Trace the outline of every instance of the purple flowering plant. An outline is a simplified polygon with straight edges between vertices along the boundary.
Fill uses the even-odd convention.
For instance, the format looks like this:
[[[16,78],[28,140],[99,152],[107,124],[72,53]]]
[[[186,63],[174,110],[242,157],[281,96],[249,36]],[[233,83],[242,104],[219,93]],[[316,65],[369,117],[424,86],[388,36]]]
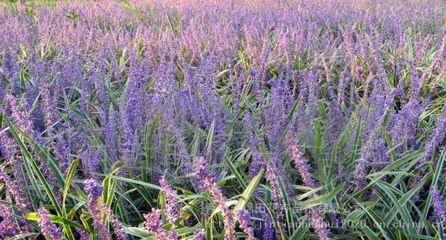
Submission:
[[[410,239],[443,239],[445,235],[446,208],[445,151],[446,135],[446,4],[440,0],[238,0],[32,1],[0,0],[0,238],[91,240],[182,239]]]

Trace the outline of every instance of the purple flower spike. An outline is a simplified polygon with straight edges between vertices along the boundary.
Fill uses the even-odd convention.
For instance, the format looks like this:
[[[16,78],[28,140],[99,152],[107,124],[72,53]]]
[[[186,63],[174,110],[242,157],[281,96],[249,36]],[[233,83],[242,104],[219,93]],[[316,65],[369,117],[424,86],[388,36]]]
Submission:
[[[20,230],[17,225],[14,219],[12,209],[8,206],[1,204],[0,205],[0,218],[1,216],[2,220],[0,223],[0,236],[2,239],[6,239],[17,235],[20,234]]]
[[[14,197],[14,199],[16,202],[16,204],[24,208],[26,208],[29,206],[30,206],[29,200],[25,197],[23,195],[19,190],[19,186],[14,183],[11,179],[6,173],[3,168],[0,167],[0,180],[1,180],[6,183],[5,184]]]
[[[85,189],[84,189],[88,196],[91,202],[92,202],[96,203],[101,195],[102,195],[103,189],[104,188],[100,185],[98,185],[94,179],[89,179],[85,181]]]
[[[103,202],[99,202],[98,205],[99,209],[103,212],[105,213],[105,214],[112,224],[114,229],[115,233],[119,240],[124,240],[128,239],[127,236],[127,234],[122,225],[119,221],[115,215]]]
[[[161,218],[161,210],[159,209],[153,209],[151,213],[147,214],[144,216],[146,221],[145,223],[147,231],[154,233],[157,239],[160,240],[173,240],[174,238],[169,234],[167,230],[163,228],[163,224]]]
[[[205,158],[201,158],[195,163],[194,168],[196,173],[196,177],[200,183],[204,186],[204,189],[208,190],[213,197],[213,200],[216,205],[220,207],[223,216],[225,229],[225,233],[224,240],[234,240],[236,239],[234,235],[235,233],[234,226],[234,222],[232,214],[226,204],[227,201],[218,187],[210,173],[208,171],[208,163],[203,159]]]
[[[76,231],[79,236],[80,240],[89,240],[89,234],[86,232],[82,230],[78,229],[76,229]]]
[[[103,240],[108,240],[112,239],[111,235],[108,230],[102,218],[102,216],[101,212],[98,208],[98,203],[99,199],[102,194],[103,190],[103,187],[97,184],[95,180],[91,179],[89,179],[85,181],[85,187],[84,189],[88,196],[89,200],[87,204],[88,207],[91,213],[93,220],[93,225],[98,231],[99,238]]]
[[[266,169],[266,177],[272,189],[273,207],[276,214],[276,226],[279,228],[281,227],[280,224],[277,224],[282,222],[283,218],[283,207],[282,203],[283,201],[283,197],[281,191],[279,182],[277,178],[276,177],[276,172],[271,165],[272,164],[267,164]]]
[[[42,230],[43,235],[48,238],[50,239],[57,240],[62,240],[62,236],[61,231],[55,224],[51,223],[51,221],[49,215],[49,211],[44,208],[40,208],[37,213],[37,215],[41,218],[38,222],[39,226]]]
[[[195,230],[193,238],[193,240],[201,240],[205,239],[206,235],[206,233],[204,229],[198,229],[196,230]]]
[[[428,161],[430,157],[434,155],[435,151],[440,144],[443,140],[445,136],[446,128],[446,107],[442,110],[442,114],[440,115],[435,129],[431,134],[427,143],[425,147],[426,150],[423,156],[420,160],[418,164],[418,166],[420,166]]]
[[[247,234],[247,240],[254,240],[254,230],[251,226],[251,217],[249,213],[249,212],[241,210],[237,212],[237,219],[240,224],[240,228]]]
[[[170,187],[165,178],[165,176],[163,176],[160,180],[160,184],[166,197],[167,202],[166,211],[166,216],[171,226],[173,238],[177,239],[177,234],[175,231],[175,221],[178,219],[179,215],[178,217],[179,208],[177,204],[178,200],[175,196],[175,190]]]
[[[297,144],[296,140],[293,139],[289,141],[287,149],[289,154],[294,162],[295,166],[298,170],[305,185],[309,187],[316,188],[316,183],[312,177],[310,172],[311,168],[311,167],[308,161],[300,150]]]
[[[435,187],[433,187],[433,188],[431,191],[434,207],[434,213],[442,222],[446,222],[446,207],[443,201],[443,198],[439,190]]]
[[[314,209],[311,212],[307,213],[307,217],[310,221],[312,226],[315,230],[315,231],[318,236],[320,240],[327,240],[331,239],[328,237],[332,234],[331,233],[329,229],[323,218],[320,216],[319,212]]]

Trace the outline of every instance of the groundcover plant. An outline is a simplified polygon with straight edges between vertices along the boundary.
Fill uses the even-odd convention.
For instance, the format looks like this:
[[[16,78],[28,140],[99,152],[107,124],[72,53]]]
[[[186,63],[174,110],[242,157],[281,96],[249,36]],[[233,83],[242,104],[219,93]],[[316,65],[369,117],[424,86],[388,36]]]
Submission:
[[[85,240],[162,239],[377,239],[445,239],[446,205],[445,198],[446,72],[446,2],[430,0],[217,0],[110,1],[44,1],[0,2],[0,239],[80,239]]]

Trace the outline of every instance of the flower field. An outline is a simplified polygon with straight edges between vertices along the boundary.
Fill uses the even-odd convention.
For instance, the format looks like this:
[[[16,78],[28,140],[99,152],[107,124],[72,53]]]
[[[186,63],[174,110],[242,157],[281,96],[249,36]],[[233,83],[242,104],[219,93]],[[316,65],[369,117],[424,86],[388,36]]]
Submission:
[[[0,239],[96,240],[257,239],[317,239],[425,240],[446,239],[446,1],[433,0],[153,0],[105,1],[0,1]]]

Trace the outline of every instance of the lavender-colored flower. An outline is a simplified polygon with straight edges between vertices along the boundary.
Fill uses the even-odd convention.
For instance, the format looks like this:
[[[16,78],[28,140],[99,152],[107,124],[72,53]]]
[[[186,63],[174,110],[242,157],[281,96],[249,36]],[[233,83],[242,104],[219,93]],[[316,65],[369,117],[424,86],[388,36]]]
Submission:
[[[62,240],[62,235],[61,231],[55,224],[51,223],[51,220],[49,215],[49,211],[44,208],[40,208],[37,213],[37,214],[40,218],[38,222],[44,236],[50,239],[58,240]]]
[[[362,189],[365,185],[366,181],[367,171],[371,166],[374,171],[378,171],[387,164],[388,160],[386,143],[381,135],[381,127],[385,119],[386,113],[390,107],[389,100],[377,82],[369,100],[370,105],[362,109],[362,118],[365,119],[365,126],[361,136],[364,141],[361,147],[359,157],[356,162],[353,179],[354,178],[356,186],[355,191]]]
[[[89,240],[89,234],[86,232],[82,230],[78,229],[76,229],[76,233],[77,233],[80,239],[81,240]]]
[[[51,88],[49,84],[47,82],[42,88],[42,103],[45,115],[44,121],[45,119],[46,130],[48,135],[53,135],[54,133],[54,124],[56,123],[57,111],[57,103],[55,102],[54,95],[51,94]]]
[[[92,149],[86,149],[82,154],[82,164],[85,168],[87,170],[85,174],[88,177],[94,178],[95,173],[99,172],[100,167],[100,163],[99,161],[100,157],[100,153],[98,150]]]
[[[437,122],[436,127],[430,136],[425,147],[426,150],[423,156],[418,163],[418,166],[420,166],[426,162],[427,162],[430,157],[435,153],[435,151],[444,138],[445,137],[446,129],[446,107],[445,107],[442,112]]]
[[[71,164],[69,156],[69,147],[66,140],[62,136],[58,136],[54,141],[51,146],[55,149],[54,150],[55,157],[57,161],[62,172],[65,173],[68,169],[70,164]]]
[[[161,210],[159,209],[154,209],[149,213],[144,216],[145,218],[145,223],[146,229],[150,232],[154,233],[157,239],[162,240],[171,240],[175,239],[171,236],[167,230],[163,228],[163,224],[161,218]]]
[[[275,232],[273,227],[273,223],[270,215],[268,211],[263,207],[263,208],[261,211],[261,217],[264,221],[260,223],[261,225],[261,230],[262,236],[264,240],[271,240],[275,239]]]
[[[89,179],[85,181],[85,187],[84,189],[87,194],[89,201],[86,203],[93,219],[93,223],[94,227],[98,230],[99,234],[98,234],[100,239],[104,240],[108,240],[112,239],[111,235],[108,230],[103,220],[101,212],[99,208],[98,207],[99,199],[101,196],[103,191],[103,187],[97,184],[95,180],[91,179]]]
[[[22,102],[21,108],[13,95],[8,93],[5,97],[9,111],[11,112],[11,117],[14,123],[19,129],[35,139],[39,140],[36,132],[34,126],[32,119],[28,111],[29,111],[26,101]],[[43,160],[37,152],[33,149],[31,152],[37,159],[39,161],[41,170],[45,176],[49,179],[51,183],[57,183],[56,179],[54,175],[50,170],[47,163]]]
[[[301,176],[302,180],[306,186],[314,188],[316,188],[316,183],[312,177],[310,172],[311,168],[311,167],[308,161],[300,150],[295,139],[291,139],[288,143],[287,150],[293,161]]]
[[[318,188],[316,183],[311,176],[310,171],[311,168],[307,160],[299,149],[295,141],[295,140],[291,139],[288,144],[288,151],[296,167],[301,175],[303,181],[306,186],[314,188]],[[309,210],[311,211],[305,215],[309,220],[318,235],[319,239],[329,239],[330,232],[328,226],[320,215],[317,209],[316,208]]]
[[[446,222],[446,206],[443,201],[443,198],[440,191],[434,186],[433,186],[431,190],[431,195],[433,200],[434,208],[434,213],[443,223]]]
[[[258,174],[264,166],[265,164],[261,155],[261,154],[258,149],[258,142],[261,141],[254,136],[253,131],[254,123],[258,123],[260,119],[256,118],[251,118],[251,116],[247,111],[245,114],[244,123],[244,127],[245,131],[247,134],[249,144],[251,149],[252,161],[249,169],[250,177],[252,178]]]
[[[0,132],[0,151],[4,157],[6,161],[10,162],[11,164],[13,161],[13,159],[17,152],[19,147],[18,146],[14,140],[9,136],[7,131],[5,130],[7,129],[2,129]],[[0,107],[0,112],[2,112],[2,110]]]
[[[13,213],[11,207],[10,207],[6,205],[0,204],[0,216],[2,219],[2,221],[0,221],[0,238],[1,236],[4,240],[5,239],[16,236],[17,235],[21,232],[14,218]]]
[[[330,239],[329,237],[331,234],[330,229],[329,231],[328,226],[318,212],[314,209],[307,213],[306,215],[310,222],[312,227],[314,228],[316,233],[321,240],[326,240]]]
[[[3,167],[0,167],[0,180],[4,181],[7,188],[12,194],[14,197],[15,202],[16,200],[16,204],[24,208],[28,208],[30,206],[30,202],[29,201],[20,191],[18,185],[15,184],[6,173]]]
[[[98,204],[98,208],[104,213],[112,224],[115,233],[119,240],[123,240],[128,239],[127,236],[127,234],[121,223],[120,223],[115,214],[111,211],[109,207],[107,207],[101,200]]]
[[[164,189],[162,190],[166,197],[167,203],[166,212],[166,216],[171,226],[172,230],[172,234],[175,239],[177,238],[177,234],[175,231],[175,222],[178,218],[179,207],[177,198],[175,196],[175,191],[170,187],[165,178],[165,176],[163,176],[160,180],[160,186]]]
[[[22,131],[33,137],[37,137],[35,131],[33,127],[33,123],[28,112],[26,107],[22,106],[22,108],[21,109],[15,98],[13,95],[8,93],[7,95],[6,93],[5,99],[7,103],[7,105],[11,112],[11,117],[14,122],[20,129]],[[25,105],[25,102],[21,103]]]
[[[97,182],[93,179],[88,179],[86,180],[85,181],[85,187],[84,189],[88,196],[90,201],[91,202],[95,204],[96,204],[99,198],[100,197],[102,196],[103,188],[101,185],[97,184]]]
[[[204,229],[198,229],[194,231],[193,240],[202,240],[206,238],[206,233]]]
[[[251,226],[251,217],[249,213],[249,212],[241,210],[236,213],[237,220],[240,224],[240,228],[247,234],[247,238],[245,239],[251,240],[255,239],[254,236],[254,230]]]
[[[205,158],[201,158],[194,164],[195,174],[196,172],[196,177],[200,183],[204,186],[204,189],[208,190],[213,197],[214,203],[219,207],[222,212],[223,217],[224,221],[225,233],[224,240],[234,240],[235,238],[234,222],[233,217],[231,212],[226,205],[227,201],[219,189],[217,185],[214,181],[214,179],[208,171],[208,163],[203,159]]]
[[[283,208],[282,201],[283,203],[283,198],[278,179],[276,177],[276,172],[272,166],[270,165],[272,164],[267,164],[266,167],[266,177],[272,189],[273,205],[274,210],[276,215],[276,227],[280,229],[281,227],[281,223],[283,220]],[[278,231],[277,234],[279,234]]]
[[[266,225],[256,233],[263,239],[276,239],[276,235],[294,227],[280,225],[284,222],[283,200],[295,194],[287,164],[290,156],[300,183],[313,189],[318,188],[318,180],[302,149],[319,158],[310,164],[315,168],[322,159],[349,160],[333,162],[331,167],[338,168],[339,179],[353,185],[347,189],[360,190],[367,184],[367,175],[380,171],[391,159],[387,152],[400,158],[421,147],[426,151],[416,167],[420,172],[416,179],[421,179],[427,170],[426,163],[437,163],[439,148],[444,142],[445,129],[444,112],[437,121],[433,112],[442,104],[443,82],[446,75],[446,32],[443,27],[446,16],[445,5],[439,0],[379,1],[361,0],[251,0],[245,1],[223,0],[153,0],[148,8],[143,0],[130,1],[125,9],[116,1],[75,2],[31,8],[19,3],[14,9],[0,8],[0,112],[19,129],[31,137],[44,151],[40,152],[25,139],[24,144],[53,188],[57,198],[61,199],[60,185],[42,154],[54,159],[64,176],[71,160],[80,156],[82,162],[79,177],[94,178],[96,172],[110,170],[113,164],[122,160],[127,163],[118,173],[141,179],[157,179],[160,171],[148,171],[148,176],[141,176],[141,160],[166,172],[185,174],[192,172],[192,156],[205,153],[209,163],[217,163],[220,169],[227,168],[223,156],[231,159],[237,151],[235,165],[242,175],[249,174],[248,181],[266,167],[266,184],[271,185],[271,193],[264,197],[260,188],[254,194],[256,200],[272,197],[273,214],[255,215],[253,225],[263,221]],[[0,198],[19,207],[5,212],[0,229],[5,229],[5,223],[18,228],[17,233],[32,232],[25,229],[22,208],[33,210],[27,195],[37,192],[29,183],[33,180],[24,162],[26,156],[5,124],[0,123],[0,180],[6,186]],[[119,219],[101,199],[102,190],[99,183],[87,183],[86,190],[88,197],[85,206],[90,214],[95,234],[104,239],[125,238]],[[192,183],[198,192],[206,191],[222,214],[228,238],[235,239],[235,218],[227,205],[231,194],[243,191],[232,179],[227,189],[219,188],[212,174],[196,168],[198,181],[182,182],[186,190]],[[168,238],[177,238],[179,214],[182,204],[176,197],[176,193],[163,178],[160,184],[168,202],[161,222],[168,225]],[[326,216],[316,212],[307,215],[321,239],[326,236],[323,224],[319,224]],[[128,209],[124,200],[124,210],[132,219],[134,210],[145,210],[143,203],[133,204],[139,209]],[[431,134],[425,138],[426,126],[435,121]],[[362,197],[368,202],[378,199],[366,192]],[[283,136],[293,134],[293,142],[284,142]],[[199,219],[189,218],[187,224],[196,225]],[[313,154],[317,139],[322,147]],[[360,131],[359,142],[354,137],[356,128]],[[204,141],[202,133],[209,133],[208,141]],[[130,190],[123,184],[121,191]]]

